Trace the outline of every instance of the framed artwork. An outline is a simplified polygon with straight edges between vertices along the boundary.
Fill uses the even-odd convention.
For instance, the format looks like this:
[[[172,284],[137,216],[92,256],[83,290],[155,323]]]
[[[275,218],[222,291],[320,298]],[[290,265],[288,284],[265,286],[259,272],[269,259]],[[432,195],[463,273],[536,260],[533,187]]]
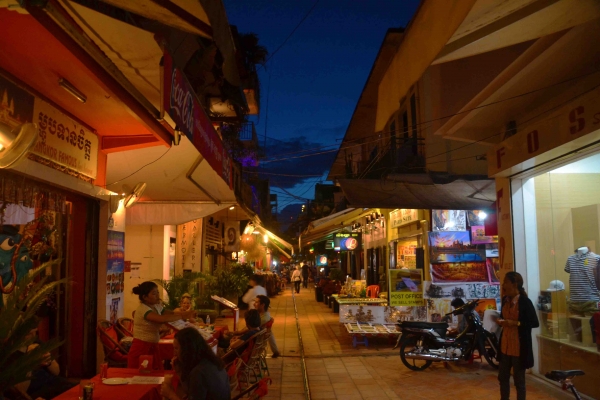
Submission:
[[[432,210],[432,231],[466,231],[466,212],[463,210]]]
[[[491,284],[499,284],[500,282],[500,275],[499,277],[500,269],[500,265],[499,258],[487,258],[486,260],[486,264],[488,272],[489,282]]]
[[[385,318],[385,311],[386,307],[382,306],[345,305],[340,305],[339,312],[339,323],[361,323],[384,324],[386,323]]]
[[[498,243],[498,236],[485,236],[485,228],[482,224],[477,226],[471,226],[471,241],[473,244],[477,244]]]
[[[429,232],[429,241],[430,261],[432,264],[445,263],[485,262],[486,256],[485,244],[471,244],[470,233],[465,231],[459,231],[457,232]]]
[[[453,283],[488,282],[486,262],[455,262],[453,263],[449,263],[431,264],[431,275],[433,283]]]

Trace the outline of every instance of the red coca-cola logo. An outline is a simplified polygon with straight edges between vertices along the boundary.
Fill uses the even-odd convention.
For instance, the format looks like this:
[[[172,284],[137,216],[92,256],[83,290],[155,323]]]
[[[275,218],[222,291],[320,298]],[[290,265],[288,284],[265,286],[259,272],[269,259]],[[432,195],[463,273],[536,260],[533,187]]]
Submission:
[[[194,108],[193,95],[190,90],[186,87],[186,83],[183,77],[179,75],[178,69],[174,68],[172,73],[171,86],[170,108],[174,111],[178,118],[180,127],[186,133],[191,134],[194,129]]]

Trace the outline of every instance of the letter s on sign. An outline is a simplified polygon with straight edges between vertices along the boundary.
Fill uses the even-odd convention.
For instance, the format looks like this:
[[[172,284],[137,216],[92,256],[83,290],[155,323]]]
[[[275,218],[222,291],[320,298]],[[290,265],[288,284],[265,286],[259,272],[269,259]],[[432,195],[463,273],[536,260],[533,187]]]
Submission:
[[[573,135],[578,133],[582,131],[585,127],[585,120],[583,116],[584,110],[584,106],[579,106],[570,111],[569,116],[569,120],[571,124],[570,128],[570,134]]]

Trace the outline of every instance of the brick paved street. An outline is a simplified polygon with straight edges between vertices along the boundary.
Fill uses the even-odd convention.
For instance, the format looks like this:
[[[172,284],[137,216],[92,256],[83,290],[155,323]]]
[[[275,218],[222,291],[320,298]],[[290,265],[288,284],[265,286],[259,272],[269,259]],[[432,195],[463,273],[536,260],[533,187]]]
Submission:
[[[356,349],[352,347],[351,338],[338,322],[338,315],[322,303],[316,302],[313,290],[302,289],[300,294],[296,296],[301,332],[304,344],[311,395],[313,399],[406,399],[414,400],[427,399],[490,399],[499,398],[497,372],[485,363],[477,361],[470,365],[466,363],[447,365],[435,363],[425,372],[412,372],[401,363],[397,350],[392,351],[393,344],[383,339],[371,340],[368,349],[361,345]],[[271,315],[275,318],[274,331],[280,350],[284,356],[277,359],[269,359],[269,366],[273,380],[267,399],[278,399],[293,400],[305,398],[297,331],[292,294],[289,288],[285,293],[271,299]],[[528,399],[572,399],[569,395],[528,374]]]

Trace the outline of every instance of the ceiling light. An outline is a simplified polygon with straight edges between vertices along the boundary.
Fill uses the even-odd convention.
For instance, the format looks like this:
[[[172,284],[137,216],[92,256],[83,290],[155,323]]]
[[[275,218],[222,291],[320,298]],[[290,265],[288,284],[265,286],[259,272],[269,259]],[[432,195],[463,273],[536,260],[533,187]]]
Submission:
[[[235,208],[235,206],[231,206],[230,208],[229,206],[229,210],[234,210]]]
[[[88,97],[79,90],[67,80],[63,78],[59,78],[58,83],[61,87],[72,95],[76,98],[82,103],[86,103]]]
[[[478,214],[479,219],[482,220],[486,219],[487,215],[484,211],[480,211]]]

